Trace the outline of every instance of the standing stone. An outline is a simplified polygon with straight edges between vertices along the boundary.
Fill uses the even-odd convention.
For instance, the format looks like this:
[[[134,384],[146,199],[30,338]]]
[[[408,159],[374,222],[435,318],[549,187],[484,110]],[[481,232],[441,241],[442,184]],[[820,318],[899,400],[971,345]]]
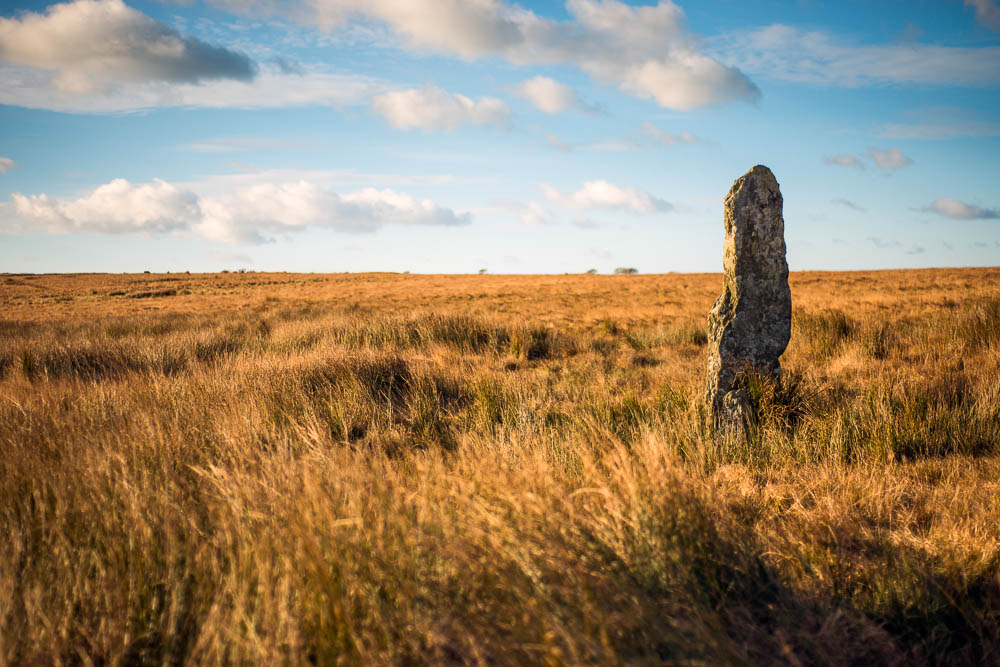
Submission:
[[[776,178],[766,166],[757,165],[736,181],[724,200],[724,220],[726,233],[724,245],[724,289],[708,316],[709,355],[706,399],[714,419],[721,430],[742,429],[748,414],[747,395],[736,386],[740,373],[752,369],[776,376],[780,374],[779,358],[788,344],[791,328],[791,304],[782,212],[783,201]]]

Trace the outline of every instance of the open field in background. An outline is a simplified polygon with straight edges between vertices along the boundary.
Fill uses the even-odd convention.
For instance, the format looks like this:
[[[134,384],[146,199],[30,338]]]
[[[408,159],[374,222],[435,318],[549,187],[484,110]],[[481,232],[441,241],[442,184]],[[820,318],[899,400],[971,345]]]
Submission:
[[[829,664],[987,663],[1000,661],[1000,269],[791,274],[794,320],[782,386],[760,383],[752,392],[758,415],[748,442],[714,443],[700,406],[705,364],[705,316],[721,287],[721,275],[481,276],[229,274],[0,276],[0,663],[303,663],[656,664],[666,662]]]

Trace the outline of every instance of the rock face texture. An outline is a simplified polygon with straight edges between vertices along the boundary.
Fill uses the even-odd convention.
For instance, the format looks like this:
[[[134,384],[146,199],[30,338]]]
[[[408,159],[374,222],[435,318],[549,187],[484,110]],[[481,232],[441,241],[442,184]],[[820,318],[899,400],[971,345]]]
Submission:
[[[706,398],[717,425],[723,430],[745,422],[748,407],[746,394],[736,386],[741,373],[750,369],[773,375],[780,375],[779,357],[788,345],[791,328],[791,304],[782,212],[783,201],[776,178],[766,166],[757,165],[736,181],[724,200],[724,220],[726,233],[724,245],[724,289],[708,316],[709,355]]]

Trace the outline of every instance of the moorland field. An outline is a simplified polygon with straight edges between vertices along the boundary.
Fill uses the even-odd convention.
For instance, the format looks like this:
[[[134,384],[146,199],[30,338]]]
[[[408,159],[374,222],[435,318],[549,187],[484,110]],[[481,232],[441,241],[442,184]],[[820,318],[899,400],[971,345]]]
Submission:
[[[793,329],[781,383],[750,378],[753,420],[743,440],[713,437],[702,403],[706,357],[705,316],[722,287],[721,275],[541,276],[296,275],[292,274],[0,275],[0,664],[692,664],[997,664],[1000,651],[1000,268],[837,273],[792,273]]]

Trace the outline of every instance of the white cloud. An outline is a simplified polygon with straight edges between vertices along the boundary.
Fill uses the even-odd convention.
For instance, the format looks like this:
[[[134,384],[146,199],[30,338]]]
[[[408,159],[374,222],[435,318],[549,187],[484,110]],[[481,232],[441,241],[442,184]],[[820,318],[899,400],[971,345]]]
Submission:
[[[880,169],[888,171],[895,171],[913,163],[913,160],[903,155],[899,149],[895,148],[891,148],[884,150],[874,148],[870,148],[868,152],[869,155]]]
[[[652,196],[643,190],[631,187],[621,187],[602,180],[585,182],[579,190],[570,194],[563,193],[549,185],[541,185],[545,197],[567,208],[581,210],[598,209],[619,210],[642,214],[672,211],[674,207],[668,202]]]
[[[655,6],[634,7],[617,0],[568,0],[565,7],[572,20],[558,21],[541,17],[527,9],[498,0],[296,0],[287,4],[269,0],[213,0],[219,6],[257,16],[278,14],[325,30],[342,26],[355,16],[388,24],[406,48],[427,50],[468,59],[497,55],[516,65],[565,64],[576,66],[605,82],[669,108],[682,109],[732,101],[754,101],[761,95],[757,87],[735,67],[728,67],[701,52],[699,43],[685,28],[683,11],[670,0],[662,0]]]
[[[517,94],[527,99],[537,109],[549,114],[555,114],[571,108],[587,108],[582,102],[577,92],[571,87],[548,77],[537,76],[523,82],[516,90]]]
[[[162,233],[184,229],[199,219],[200,213],[197,195],[160,180],[144,184],[133,184],[123,179],[117,179],[99,187],[89,194],[74,200],[65,201],[50,199],[46,194],[26,196],[16,192],[12,196],[17,215],[20,220],[40,225],[44,231],[65,233],[74,231],[112,233],[147,232]]]
[[[975,7],[976,18],[979,23],[995,31],[1000,32],[1000,9],[995,0],[965,0],[964,5]]]
[[[0,173],[3,173],[14,168],[16,165],[15,161],[9,158],[4,157],[0,157]]]
[[[213,79],[251,80],[256,75],[256,65],[244,54],[211,45],[194,38],[181,35],[169,26],[125,5],[121,0],[76,0],[68,3],[51,5],[44,14],[25,12],[14,18],[0,18],[0,61],[45,71],[51,88],[64,93],[86,93],[113,88],[117,83],[156,81],[178,83],[193,83]]]
[[[706,143],[705,141],[689,132],[683,132],[678,135],[671,134],[652,124],[647,122],[644,126],[645,132],[652,138],[666,146],[674,146],[680,144],[695,144]]]
[[[448,92],[436,87],[429,87],[387,92],[375,96],[371,103],[373,110],[384,117],[393,126],[400,129],[454,130],[465,124],[508,126],[511,113],[509,107],[499,99],[488,97],[473,100],[463,95]]]
[[[864,169],[864,164],[860,159],[853,155],[847,154],[837,154],[839,155],[830,156],[823,158],[824,164],[846,168],[853,168]]]
[[[459,214],[432,201],[387,189],[366,188],[346,194],[339,194],[312,182],[260,183],[215,195],[199,195],[191,187],[180,187],[160,180],[137,185],[123,179],[116,179],[77,199],[53,199],[44,194],[26,196],[15,192],[12,206],[8,205],[3,227],[12,232],[139,234],[188,233],[219,241],[261,243],[281,234],[303,230],[308,227],[323,227],[345,232],[373,232],[385,224],[424,225],[460,225],[470,222],[469,214]]]
[[[694,52],[684,52],[664,60],[650,60],[626,69],[623,88],[641,97],[651,98],[662,107],[681,110],[690,110],[698,107],[741,99],[755,101],[759,96],[759,90],[738,70],[724,67],[710,57]]]
[[[712,40],[721,60],[739,64],[741,68],[752,74],[801,83],[848,87],[880,86],[890,84],[924,84],[991,87],[1000,84],[1000,68],[995,66],[1000,59],[1000,47],[956,47],[914,43],[862,45],[845,42],[826,32],[805,30],[785,25],[778,24],[743,32],[726,35]]]
[[[985,209],[956,200],[948,198],[938,198],[928,205],[923,210],[954,219],[959,220],[988,219],[995,219],[1000,218],[1000,211],[993,209]]]
[[[266,65],[252,81],[222,79],[207,85],[161,81],[144,81],[122,82],[109,89],[97,89],[86,92],[72,92],[55,88],[48,73],[22,66],[0,64],[0,104],[67,112],[101,113],[126,112],[162,107],[234,108],[277,108],[293,106],[327,105],[337,107],[362,103],[374,93],[386,89],[384,84],[368,77],[335,73],[312,69],[302,75],[286,74],[274,65]]]

